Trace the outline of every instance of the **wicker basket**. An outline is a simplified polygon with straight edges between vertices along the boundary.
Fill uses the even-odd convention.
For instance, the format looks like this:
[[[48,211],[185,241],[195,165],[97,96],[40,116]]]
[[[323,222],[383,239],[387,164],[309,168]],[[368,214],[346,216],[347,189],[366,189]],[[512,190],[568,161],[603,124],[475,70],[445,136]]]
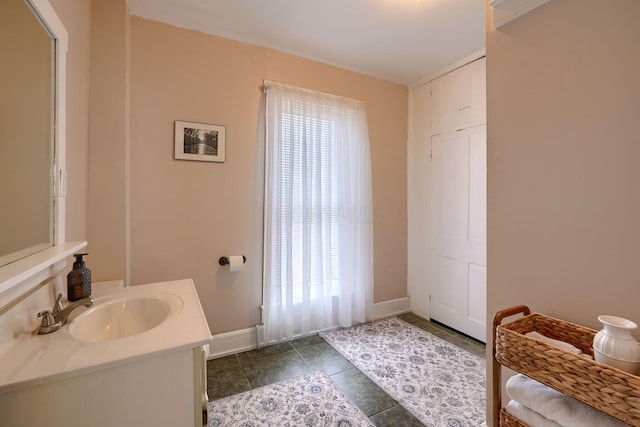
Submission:
[[[585,403],[631,425],[640,427],[640,378],[612,367],[599,363],[588,357],[576,355],[523,335],[529,332],[536,331],[547,337],[567,342],[582,350],[587,355],[593,356],[592,342],[597,331],[536,313],[534,313],[497,327],[495,348],[497,361],[502,365],[512,369]]]
[[[529,426],[517,418],[512,416],[506,412],[506,408],[502,408],[500,412],[500,427],[527,427]]]

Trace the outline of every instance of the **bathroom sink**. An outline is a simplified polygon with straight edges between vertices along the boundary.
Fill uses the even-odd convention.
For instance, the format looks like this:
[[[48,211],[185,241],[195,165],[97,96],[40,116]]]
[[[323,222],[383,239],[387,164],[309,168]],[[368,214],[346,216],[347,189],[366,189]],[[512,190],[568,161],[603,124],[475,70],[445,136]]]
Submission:
[[[69,328],[70,334],[77,339],[84,341],[94,342],[120,339],[140,334],[159,326],[173,315],[182,309],[182,301],[178,296],[168,293],[158,292],[111,298],[103,300],[96,299],[94,305],[71,321]]]

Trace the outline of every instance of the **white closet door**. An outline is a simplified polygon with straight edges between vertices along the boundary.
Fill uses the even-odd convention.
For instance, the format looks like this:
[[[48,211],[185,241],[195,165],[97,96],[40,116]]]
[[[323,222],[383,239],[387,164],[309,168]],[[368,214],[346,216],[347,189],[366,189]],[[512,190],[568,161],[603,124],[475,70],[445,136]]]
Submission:
[[[432,94],[435,107],[434,111],[433,130],[434,134],[444,133],[486,123],[486,62],[484,57],[451,72],[437,79],[433,83]]]
[[[448,74],[439,79],[434,85],[435,95],[437,97],[438,113],[436,125],[438,131],[442,131],[455,130],[463,127],[469,123],[470,105],[470,67],[463,67]]]
[[[486,142],[486,126],[483,125],[434,136],[432,140],[432,218],[435,237],[431,262],[432,270],[431,318],[486,343]]]

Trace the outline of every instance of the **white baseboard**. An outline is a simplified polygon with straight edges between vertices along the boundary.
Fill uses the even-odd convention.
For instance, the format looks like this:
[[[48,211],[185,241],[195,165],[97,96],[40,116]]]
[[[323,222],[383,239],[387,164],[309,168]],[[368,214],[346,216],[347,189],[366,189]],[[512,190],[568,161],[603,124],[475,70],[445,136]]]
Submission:
[[[405,297],[396,299],[389,300],[373,304],[372,313],[368,316],[367,320],[369,321],[376,320],[392,316],[410,312],[410,308],[409,297]]]
[[[257,348],[257,332],[255,327],[235,331],[213,335],[212,343],[208,359],[212,359],[238,353],[245,351],[252,350]]]
[[[258,348],[257,341],[257,331],[255,327],[235,331],[213,335],[212,343],[208,359],[213,359]],[[410,310],[409,297],[400,298],[372,304],[372,314],[366,319],[369,321],[375,320],[409,312]]]

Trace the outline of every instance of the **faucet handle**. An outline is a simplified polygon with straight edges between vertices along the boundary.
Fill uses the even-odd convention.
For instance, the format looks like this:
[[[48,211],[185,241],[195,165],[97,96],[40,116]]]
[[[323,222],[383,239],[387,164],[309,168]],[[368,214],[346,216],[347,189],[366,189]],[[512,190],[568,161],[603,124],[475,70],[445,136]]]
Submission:
[[[64,307],[62,301],[62,297],[63,297],[62,293],[60,293],[57,298],[54,304],[52,311],[53,316],[57,315],[58,313],[64,309]]]
[[[57,330],[63,325],[60,321],[56,322],[53,314],[50,310],[40,311],[37,315],[39,319],[41,316],[42,318],[41,326],[38,329],[37,334],[45,334],[53,332]]]

